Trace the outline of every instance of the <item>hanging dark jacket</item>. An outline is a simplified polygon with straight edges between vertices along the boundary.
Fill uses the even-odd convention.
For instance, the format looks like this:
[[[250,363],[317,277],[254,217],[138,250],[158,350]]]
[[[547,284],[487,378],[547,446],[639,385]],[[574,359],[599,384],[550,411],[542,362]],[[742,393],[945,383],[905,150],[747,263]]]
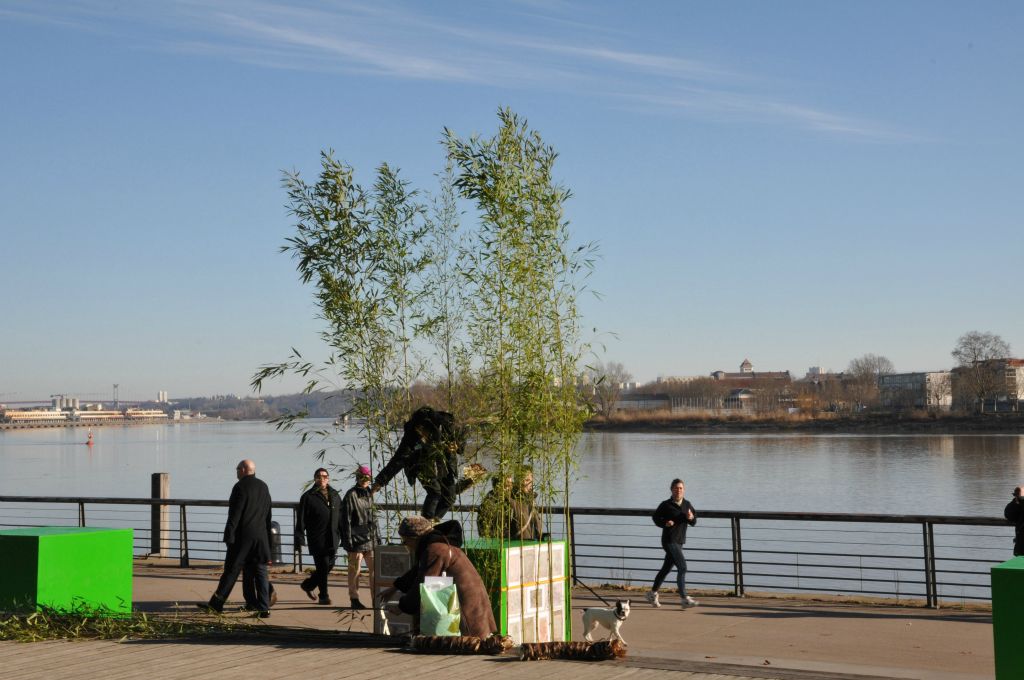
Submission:
[[[660,504],[652,516],[654,523],[662,529],[661,543],[664,548],[670,543],[685,544],[687,527],[696,524],[697,515],[691,503],[684,498],[681,505],[677,505],[671,497]],[[688,513],[691,509],[695,512],[693,520],[688,520]],[[667,526],[668,521],[674,522],[671,527]]]
[[[348,490],[341,503],[341,546],[347,552],[368,552],[379,542],[373,506],[373,495],[371,490],[357,485]]]
[[[1015,529],[1014,556],[1024,555],[1024,502],[1017,498],[1015,498],[1006,505],[1004,512],[1004,516],[1007,521],[1015,525]]]
[[[270,492],[266,484],[251,474],[241,479],[233,486],[229,501],[228,515],[222,540],[227,544],[229,556],[265,563],[271,560],[270,543],[272,513]]]
[[[342,518],[341,505],[341,497],[333,487],[327,486],[328,495],[326,499],[318,487],[314,485],[300,497],[298,519],[295,530],[297,540],[307,546],[311,555],[324,555],[336,552],[342,536],[341,522]]]
[[[454,417],[449,413],[435,410],[429,407],[422,407],[415,411],[404,425],[403,438],[391,459],[374,480],[375,485],[384,486],[394,478],[398,472],[404,470],[409,483],[419,482],[425,490],[437,494],[451,502],[457,494],[457,478],[458,456],[463,445],[455,430]]]

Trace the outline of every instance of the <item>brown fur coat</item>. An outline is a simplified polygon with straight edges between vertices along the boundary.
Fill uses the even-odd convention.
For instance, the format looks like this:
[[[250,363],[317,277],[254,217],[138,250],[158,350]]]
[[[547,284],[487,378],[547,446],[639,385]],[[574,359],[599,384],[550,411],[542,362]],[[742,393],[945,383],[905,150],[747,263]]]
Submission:
[[[399,601],[399,607],[405,612],[418,617],[420,610],[419,585],[423,583],[426,576],[439,576],[444,572],[453,579],[457,590],[461,611],[461,623],[460,628],[462,635],[486,638],[498,630],[487,591],[475,567],[459,547],[461,543],[461,527],[453,520],[434,527],[434,531],[420,539],[416,552],[416,565],[394,583],[404,594]]]

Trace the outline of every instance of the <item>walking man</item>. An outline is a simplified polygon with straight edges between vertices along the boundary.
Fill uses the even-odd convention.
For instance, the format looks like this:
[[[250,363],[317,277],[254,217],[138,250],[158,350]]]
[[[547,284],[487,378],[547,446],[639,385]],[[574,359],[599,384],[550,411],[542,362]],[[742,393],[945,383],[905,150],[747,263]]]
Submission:
[[[1007,505],[1004,510],[1004,516],[1007,521],[1015,525],[1015,537],[1013,555],[1018,556],[1024,555],[1024,501],[1022,501],[1022,486],[1016,486],[1012,493],[1012,499]]]
[[[341,498],[338,492],[329,485],[329,472],[323,468],[319,468],[314,472],[314,485],[300,497],[296,535],[301,544],[304,538],[314,562],[315,568],[312,574],[299,585],[311,600],[317,599],[320,605],[331,605],[328,590],[328,577],[336,562],[338,546],[341,540],[342,532],[341,524],[343,519]],[[314,588],[320,590],[318,598],[313,593]]]
[[[666,554],[661,568],[656,576],[651,590],[646,595],[646,599],[655,607],[660,607],[659,590],[663,582],[673,567],[677,570],[678,589],[681,599],[681,605],[684,609],[699,604],[696,600],[686,594],[685,582],[686,564],[683,552],[687,527],[696,524],[696,513],[691,503],[685,499],[685,485],[682,479],[676,478],[671,483],[671,497],[661,503],[652,516],[654,523],[662,529],[661,544]]]
[[[197,605],[202,609],[221,613],[240,572],[245,581],[255,585],[256,616],[263,618],[270,616],[270,598],[267,566],[271,559],[270,543],[271,527],[271,498],[267,484],[255,477],[255,462],[247,459],[241,461],[236,468],[237,482],[232,489],[223,540],[227,547],[223,571],[216,590],[208,602]]]

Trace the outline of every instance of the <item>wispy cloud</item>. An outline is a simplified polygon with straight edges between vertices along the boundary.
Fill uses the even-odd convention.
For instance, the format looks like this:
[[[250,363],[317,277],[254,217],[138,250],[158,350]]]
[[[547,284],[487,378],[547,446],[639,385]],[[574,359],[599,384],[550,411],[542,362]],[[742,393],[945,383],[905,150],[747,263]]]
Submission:
[[[690,89],[661,94],[639,93],[622,93],[620,99],[634,104],[641,102],[648,111],[673,112],[685,111],[695,115],[714,116],[719,119],[726,118],[803,128],[815,131],[880,142],[904,142],[921,141],[922,138],[872,120],[867,120],[794,104],[765,95],[697,89]]]
[[[700,59],[627,47],[629,37],[573,20],[572,5],[551,8],[528,0],[515,6],[472,5],[472,14],[443,17],[417,6],[366,4],[355,2],[305,6],[241,0],[182,0],[153,11],[152,6],[126,5],[116,12],[95,0],[84,0],[60,16],[37,4],[15,2],[0,12],[2,20],[56,23],[73,29],[100,30],[159,49],[209,58],[218,58],[271,68],[366,74],[382,77],[570,92],[649,112],[705,118],[734,118],[802,128],[820,133],[876,141],[906,141],[913,138],[883,124],[798,102],[786,95],[769,93],[764,79]],[[521,26],[511,31],[493,15],[502,11],[522,14],[525,8],[534,20],[530,31]]]

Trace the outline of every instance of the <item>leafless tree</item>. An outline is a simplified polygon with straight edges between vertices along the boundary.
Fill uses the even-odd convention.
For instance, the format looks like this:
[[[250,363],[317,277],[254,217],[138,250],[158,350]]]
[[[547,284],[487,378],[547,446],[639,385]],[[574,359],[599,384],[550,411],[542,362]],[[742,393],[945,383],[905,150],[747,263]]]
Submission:
[[[587,366],[586,373],[593,386],[593,396],[598,412],[606,418],[612,415],[615,404],[618,400],[623,388],[624,383],[628,382],[632,377],[622,363],[609,361],[605,363],[599,362],[592,366]]]
[[[970,331],[961,336],[957,341],[951,354],[958,364],[954,372],[958,405],[962,408],[972,406],[984,410],[985,400],[996,397],[999,389],[1003,382],[1003,376],[997,361],[1009,357],[1011,352],[1009,344],[998,335],[990,332]]]
[[[936,375],[927,383],[926,392],[926,405],[930,410],[939,410],[945,402],[945,399],[951,395],[951,381],[949,373],[948,374]]]
[[[895,373],[893,363],[885,356],[868,353],[851,361],[848,367],[849,385],[853,399],[863,406],[873,406],[877,404],[879,396],[878,385],[878,377]]]

